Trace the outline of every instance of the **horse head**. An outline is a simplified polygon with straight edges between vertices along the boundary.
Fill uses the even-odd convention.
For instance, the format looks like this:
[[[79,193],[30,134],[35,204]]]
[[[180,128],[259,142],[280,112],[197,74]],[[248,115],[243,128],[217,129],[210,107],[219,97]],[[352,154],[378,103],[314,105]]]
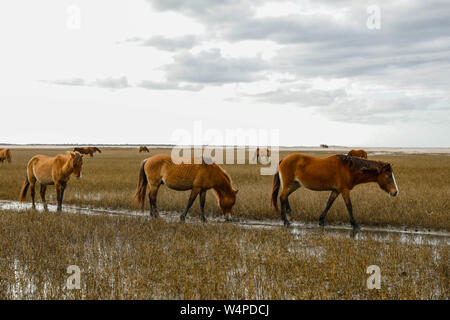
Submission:
[[[382,165],[375,168],[371,168],[363,169],[363,172],[368,172],[368,171],[376,173],[377,177],[377,182],[381,189],[388,193],[389,195],[393,197],[397,196],[399,192],[394,175],[391,164],[387,163],[382,163]]]
[[[82,173],[81,173],[83,162],[83,154],[81,154],[78,152],[71,152],[70,154],[72,163],[73,171],[73,173],[77,179],[81,179],[82,177]]]
[[[227,220],[231,220],[231,214],[233,205],[234,206],[236,199],[236,195],[238,192],[238,190],[231,189],[231,191],[227,192],[223,192],[220,194],[219,201],[219,205],[223,213],[226,217]]]

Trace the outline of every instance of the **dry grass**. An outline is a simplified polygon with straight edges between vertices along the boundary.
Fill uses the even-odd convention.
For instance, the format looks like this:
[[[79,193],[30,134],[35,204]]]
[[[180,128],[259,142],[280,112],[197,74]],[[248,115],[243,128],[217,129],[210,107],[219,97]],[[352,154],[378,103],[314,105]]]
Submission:
[[[284,228],[273,230],[257,230],[241,228],[232,224],[184,224],[137,217],[90,216],[64,213],[12,212],[0,211],[0,299],[211,299],[443,299],[449,299],[448,245],[434,246],[402,243],[394,236],[391,241],[379,242],[372,239],[357,241],[350,238],[335,238],[326,233],[297,237]],[[382,281],[380,290],[368,290],[366,286],[366,268],[374,263],[381,268]],[[75,264],[81,268],[81,290],[68,290],[64,288],[67,278],[66,267]]]
[[[394,226],[428,228],[450,230],[450,220],[448,216],[450,209],[450,157],[443,155],[407,155],[398,154],[372,157],[374,159],[389,161],[393,163],[400,194],[395,198],[390,198],[375,184],[359,185],[352,193],[355,218],[362,225]],[[96,154],[94,158],[86,157],[83,172],[83,179],[79,181],[72,179],[69,183],[65,196],[64,203],[69,204],[117,209],[136,209],[132,197],[136,187],[140,161],[150,154],[139,154],[137,149],[124,149],[104,148],[102,154]],[[272,177],[259,175],[260,165],[224,165],[225,170],[232,176],[234,186],[240,190],[233,212],[233,217],[261,219],[280,219],[279,215],[270,206],[270,192],[272,184]],[[52,155],[65,151],[51,149],[43,150],[13,149],[13,164],[0,164],[0,199],[17,200],[19,191],[24,179],[26,163],[34,155],[38,153]],[[316,222],[327,201],[328,192],[314,192],[302,188],[290,196],[294,220],[312,221]],[[158,196],[158,206],[160,210],[173,211],[182,211],[187,202],[189,192],[178,192],[162,187]],[[348,217],[343,201],[339,197],[327,217],[327,223],[348,223]],[[213,194],[208,191],[206,208],[207,216],[219,216],[220,212]],[[54,188],[50,187],[47,192],[49,203],[56,203]],[[187,217],[197,216],[199,211],[198,204],[195,204]],[[150,155],[158,153],[170,153],[169,149],[151,149]],[[332,153],[322,152],[310,153],[317,156],[326,156]],[[289,153],[281,152],[281,159]]]

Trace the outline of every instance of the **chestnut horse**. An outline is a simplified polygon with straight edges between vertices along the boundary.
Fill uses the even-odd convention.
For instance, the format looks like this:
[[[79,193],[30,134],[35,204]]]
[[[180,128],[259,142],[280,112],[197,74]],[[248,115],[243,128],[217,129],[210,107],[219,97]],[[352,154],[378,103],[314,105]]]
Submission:
[[[20,200],[22,203],[25,199],[28,188],[30,188],[33,209],[35,209],[35,186],[36,182],[40,182],[40,193],[45,210],[48,210],[45,198],[46,189],[48,185],[55,185],[58,205],[57,206],[58,211],[62,211],[62,203],[65,189],[72,173],[74,174],[77,179],[81,179],[82,175],[81,171],[83,162],[83,155],[77,152],[70,152],[69,154],[63,155],[59,154],[54,157],[50,157],[42,155],[36,155],[27,163],[27,175],[20,193]]]
[[[341,193],[345,202],[351,223],[354,229],[359,229],[353,216],[352,206],[350,198],[350,192],[356,185],[371,182],[377,182],[379,186],[391,196],[395,196],[399,193],[391,165],[387,162],[367,160],[346,155],[336,155],[325,158],[318,158],[302,154],[291,154],[279,163],[279,170],[274,176],[272,192],[272,204],[278,212],[277,201],[278,192],[281,186],[282,190],[280,195],[281,209],[281,217],[287,227],[290,223],[286,216],[286,212],[291,218],[291,210],[288,199],[288,196],[302,185],[309,189],[317,191],[331,191],[326,207],[320,216],[319,222],[320,226],[324,226],[325,217],[337,196]]]
[[[367,152],[361,149],[357,150],[351,150],[348,152],[348,156],[357,157],[365,159],[369,158],[367,156]]]
[[[139,153],[144,152],[148,152],[149,153],[150,152],[148,148],[145,146],[141,146],[139,149]]]
[[[92,157],[95,152],[97,152],[101,153],[101,150],[96,147],[77,147],[72,150],[75,152],[79,152],[81,154],[85,154],[85,155],[89,154],[91,158]]]
[[[258,163],[260,159],[261,156],[267,157],[266,158],[267,161],[268,159],[271,155],[270,149],[266,147],[265,148],[261,148],[258,146],[255,152],[255,154],[253,158],[254,161],[256,157],[256,163]]]
[[[181,163],[182,159],[178,159],[174,164],[170,155],[162,154],[158,154],[144,160],[141,165],[137,189],[135,195],[135,200],[144,212],[147,185],[150,184],[149,200],[150,198],[150,215],[154,217],[158,217],[158,212],[156,204],[158,188],[163,184],[167,185],[171,189],[180,191],[191,190],[189,199],[184,211],[180,216],[180,220],[184,221],[189,210],[198,195],[200,195],[201,218],[205,223],[206,219],[204,209],[207,190],[213,189],[217,197],[218,204],[226,218],[226,220],[230,220],[232,208],[235,203],[237,190],[233,190],[231,180],[227,173],[215,163],[207,164],[204,162],[197,164],[191,159],[191,163]]]
[[[12,157],[11,150],[9,149],[1,148],[0,151],[0,163],[7,161],[9,163],[11,163]]]

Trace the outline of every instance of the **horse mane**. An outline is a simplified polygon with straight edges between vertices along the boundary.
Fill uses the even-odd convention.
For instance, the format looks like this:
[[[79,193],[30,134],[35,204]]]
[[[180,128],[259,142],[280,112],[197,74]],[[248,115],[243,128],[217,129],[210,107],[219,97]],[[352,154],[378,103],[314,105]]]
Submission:
[[[363,169],[380,169],[389,164],[386,163],[381,161],[369,160],[357,157],[353,157],[348,155],[340,154],[336,156],[341,160],[342,164],[343,163],[349,167],[350,169],[358,172],[362,172]]]

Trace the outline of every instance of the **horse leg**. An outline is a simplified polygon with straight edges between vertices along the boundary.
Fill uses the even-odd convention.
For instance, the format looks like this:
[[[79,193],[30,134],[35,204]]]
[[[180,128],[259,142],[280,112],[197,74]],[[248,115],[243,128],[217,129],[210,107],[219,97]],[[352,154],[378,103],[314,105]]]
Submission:
[[[289,187],[283,187],[283,190],[280,196],[281,210],[281,217],[283,221],[285,226],[289,226],[291,224],[290,223],[286,216],[287,207],[289,206],[290,209],[290,205],[288,205],[288,195],[294,191],[291,191]]]
[[[195,200],[197,196],[200,192],[200,190],[196,188],[193,188],[190,195],[187,205],[183,213],[180,217],[181,222],[182,221],[185,221],[185,216],[186,218],[187,213]]]
[[[60,206],[62,210],[62,205],[64,194],[67,184],[67,182],[62,182],[61,185],[61,194],[60,199],[61,203]]]
[[[285,214],[286,212],[287,216],[292,217],[292,211],[288,198],[290,195],[291,194],[299,188],[301,187],[301,185],[298,181],[294,181],[287,189],[287,193],[285,201]],[[280,196],[280,200],[281,202],[281,198]]]
[[[35,192],[36,178],[32,177],[34,178],[31,178],[29,182],[30,182],[30,192],[32,200],[32,209],[36,209],[35,200]]]
[[[57,182],[58,183],[55,183],[56,194],[57,198],[57,212],[62,211],[62,188],[63,188],[61,183]]]
[[[350,219],[350,222],[354,230],[359,230],[360,228],[356,223],[354,217],[353,218],[353,213],[352,206],[350,198],[350,190],[344,190],[343,192],[342,190],[342,195],[345,202]]]
[[[320,216],[319,220],[319,224],[320,226],[324,226],[325,222],[325,218],[328,212],[335,200],[339,194],[339,192],[335,190],[333,190],[330,195],[328,201],[324,210]]]
[[[151,185],[150,188],[149,198],[150,202],[150,215],[158,219],[159,215],[156,204],[157,200],[157,194],[159,187],[159,185],[155,186],[156,185]]]
[[[202,221],[205,222],[207,221],[204,210],[206,197],[206,190],[205,190],[200,193],[200,199],[201,217]]]
[[[46,211],[48,211],[48,208],[45,197],[46,193],[46,191],[47,185],[41,183],[40,186],[40,194],[43,204],[45,212]]]

